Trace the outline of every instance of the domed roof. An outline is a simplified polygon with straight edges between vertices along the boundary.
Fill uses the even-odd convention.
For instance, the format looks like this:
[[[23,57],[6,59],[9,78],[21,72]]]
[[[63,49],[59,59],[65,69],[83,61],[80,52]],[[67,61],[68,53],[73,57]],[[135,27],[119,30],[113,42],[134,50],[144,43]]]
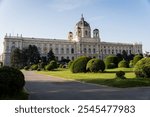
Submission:
[[[83,26],[90,27],[89,23],[87,23],[84,19],[83,14],[81,18],[81,19],[76,25],[76,26],[81,27]]]
[[[99,31],[99,29],[95,29],[92,31]]]

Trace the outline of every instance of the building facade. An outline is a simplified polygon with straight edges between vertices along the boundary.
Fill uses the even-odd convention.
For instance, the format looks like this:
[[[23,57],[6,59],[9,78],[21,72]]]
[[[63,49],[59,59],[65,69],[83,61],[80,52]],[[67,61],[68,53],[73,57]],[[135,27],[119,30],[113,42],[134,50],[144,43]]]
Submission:
[[[73,32],[69,32],[68,35],[68,39],[52,39],[36,38],[24,37],[21,35],[14,36],[8,35],[6,33],[4,40],[4,50],[2,58],[3,60],[3,64],[6,65],[10,65],[10,56],[12,51],[16,48],[18,48],[22,50],[23,48],[27,48],[30,45],[36,45],[41,55],[42,56],[46,56],[50,49],[52,49],[55,55],[58,60],[67,59],[68,59],[72,60],[80,56],[86,56],[98,58],[102,59],[106,56],[111,54],[115,54],[122,53],[123,49],[124,50],[129,54],[133,53],[134,54],[141,54],[142,52],[142,44],[134,43],[135,44],[131,43],[127,44],[128,43],[119,43],[105,42],[101,41],[100,34],[98,29],[94,29],[92,32],[91,29],[90,24],[85,21],[83,15],[82,15],[81,19],[75,26],[74,34]]]

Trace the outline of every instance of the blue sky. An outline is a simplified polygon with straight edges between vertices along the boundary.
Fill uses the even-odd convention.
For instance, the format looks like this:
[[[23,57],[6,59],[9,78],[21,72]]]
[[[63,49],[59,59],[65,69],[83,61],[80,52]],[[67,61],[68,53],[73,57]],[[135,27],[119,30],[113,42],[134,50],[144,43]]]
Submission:
[[[76,23],[80,20],[81,14],[83,13],[86,21],[90,23],[92,29],[97,28],[100,30],[101,40],[111,42],[121,42],[130,43],[139,42],[143,44],[143,51],[150,51],[150,0],[0,0],[0,53],[2,53],[3,47],[3,39],[6,33],[14,35],[21,34],[24,36],[31,37],[51,38],[62,39],[67,39],[67,35],[69,31],[74,31],[74,27]]]

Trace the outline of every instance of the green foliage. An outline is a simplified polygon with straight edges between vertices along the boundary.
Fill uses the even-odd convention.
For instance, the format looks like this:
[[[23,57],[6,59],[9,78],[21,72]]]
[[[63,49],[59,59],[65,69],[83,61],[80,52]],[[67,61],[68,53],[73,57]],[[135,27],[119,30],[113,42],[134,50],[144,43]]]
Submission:
[[[69,61],[68,65],[68,69],[69,67],[70,69],[73,62],[73,60],[71,61]]]
[[[97,72],[102,71],[102,73],[105,69],[105,64],[103,60],[97,59],[94,58],[94,59],[89,60],[86,66],[86,70],[92,72]]]
[[[38,69],[38,65],[36,64],[33,65],[29,68],[32,70],[37,70]]]
[[[119,62],[118,67],[121,68],[128,68],[129,67],[129,63],[127,61],[123,60]]]
[[[11,53],[11,66],[15,68],[21,68],[22,66],[22,57],[21,50],[18,48],[14,49]]]
[[[117,57],[113,55],[110,55],[106,57],[105,60],[105,64],[107,69],[113,68],[117,68],[118,62],[118,58]]]
[[[29,70],[31,68],[29,66],[25,66],[24,69],[25,70]]]
[[[133,65],[135,66],[137,62],[143,58],[143,56],[141,55],[136,55],[133,59]]]
[[[68,67],[64,64],[61,64],[60,63],[59,68],[65,68]]]
[[[121,54],[117,54],[116,57],[117,55],[118,63],[123,60],[123,55]]]
[[[46,63],[44,62],[40,62],[38,65],[39,70],[40,69],[44,69],[44,68],[46,65]]]
[[[71,72],[73,73],[86,72],[86,66],[87,62],[91,59],[90,58],[83,56],[81,57],[80,57],[75,60],[74,61],[71,66]]]
[[[132,68],[134,67],[133,62],[133,60],[130,60],[129,67]]]
[[[21,91],[21,89],[22,91],[25,84],[24,76],[22,72],[20,70],[10,67],[3,67],[1,68],[0,69],[0,97],[4,95],[6,96],[7,95],[13,95]]]
[[[48,61],[49,62],[53,60],[57,60],[56,59],[52,50],[51,48],[47,55]]]
[[[37,71],[41,71],[40,67],[39,69],[38,67]]]
[[[120,71],[116,72],[116,78],[125,79],[126,79],[125,76],[125,72],[123,71]]]
[[[24,65],[37,64],[39,62],[40,58],[40,54],[36,46],[34,45],[29,45],[29,47],[28,48],[24,48],[22,52],[22,60]]]
[[[48,71],[56,69],[58,66],[57,67],[57,62],[53,60],[46,66],[46,70],[48,70]]]
[[[135,71],[136,77],[149,78],[150,78],[150,58],[148,57],[149,58],[144,58],[140,60],[136,63],[134,71]]]

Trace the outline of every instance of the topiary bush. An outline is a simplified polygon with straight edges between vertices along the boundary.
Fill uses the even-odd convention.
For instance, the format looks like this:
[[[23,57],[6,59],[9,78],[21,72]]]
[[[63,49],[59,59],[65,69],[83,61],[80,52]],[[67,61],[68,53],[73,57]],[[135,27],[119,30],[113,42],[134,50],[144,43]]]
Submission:
[[[134,67],[133,62],[133,60],[130,60],[129,67],[132,68]]]
[[[97,59],[94,58],[94,59],[89,60],[86,66],[86,70],[92,72],[99,72],[99,71],[103,72],[105,69],[105,64],[103,60]]]
[[[129,68],[129,63],[127,61],[123,60],[119,62],[118,67],[121,68]]]
[[[11,67],[3,67],[1,68],[0,69],[0,96],[5,96],[3,95],[7,96],[11,95],[12,97],[12,95],[17,93],[21,91],[21,89],[22,91],[25,84],[25,81],[23,73],[19,70]]]
[[[68,65],[68,69],[69,67],[70,69],[73,62],[73,60],[71,61],[69,61]]]
[[[29,66],[25,66],[24,69],[25,70],[29,70],[30,67]]]
[[[107,69],[116,68],[118,64],[118,58],[117,57],[113,55],[110,55],[106,57],[105,60],[105,64]]]
[[[40,67],[39,69],[38,67],[37,71],[41,71]]]
[[[125,72],[123,71],[120,71],[116,72],[116,78],[125,79],[126,79],[125,76]]]
[[[81,57],[80,57],[75,60],[74,61],[71,66],[71,72],[74,73],[86,72],[86,67],[87,63],[90,59],[90,58],[83,56]]]
[[[38,69],[38,65],[37,64],[33,64],[30,68],[32,70],[37,70]]]
[[[136,64],[134,69],[136,77],[139,78],[150,78],[150,58],[148,57],[149,58],[144,58],[138,61]]]
[[[46,70],[51,71],[49,70],[53,70],[57,68],[58,68],[57,62],[53,60],[51,61],[50,62],[46,67]]]
[[[136,55],[133,59],[133,66],[135,66],[137,62],[143,58],[143,56],[141,55]]]

